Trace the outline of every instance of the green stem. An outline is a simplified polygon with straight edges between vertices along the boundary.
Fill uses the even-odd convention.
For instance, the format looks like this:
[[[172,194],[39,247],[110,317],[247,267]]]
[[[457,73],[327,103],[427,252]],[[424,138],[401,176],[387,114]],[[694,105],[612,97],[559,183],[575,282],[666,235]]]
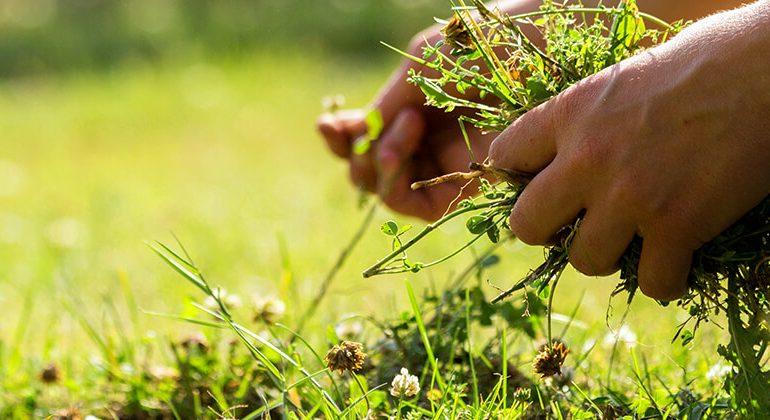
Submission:
[[[561,276],[560,274],[554,278],[549,295],[548,301],[547,324],[547,338],[549,347],[553,345],[552,328],[553,299],[555,294],[556,287]]]
[[[344,265],[353,249],[356,247],[370,226],[376,212],[378,206],[378,202],[373,202],[350,241],[340,253],[333,267],[327,273],[316,294],[299,320],[297,327],[295,328],[296,332],[290,340],[291,344],[301,333],[307,320],[313,317],[320,303],[326,295],[333,281],[336,277],[340,270]]]
[[[427,225],[421,232],[407,242],[402,246],[394,250],[389,254],[367,269],[362,274],[364,278],[368,278],[380,273],[381,267],[403,253],[414,245],[423,238],[442,225],[460,215],[473,211],[508,204],[509,199],[495,201],[461,208],[453,212],[446,215],[437,221]]]
[[[547,10],[542,10],[524,13],[516,15],[508,16],[508,19],[514,20],[558,14],[581,13],[591,13],[612,15],[619,12],[617,9],[596,7],[597,8],[573,7],[569,7],[567,8]],[[661,19],[647,13],[639,11],[639,16],[668,30],[674,29],[671,25]]]
[[[488,231],[503,221],[503,217],[496,222],[488,227],[485,231],[477,235],[471,240],[453,252],[437,260],[422,265],[420,269],[428,268],[442,263],[454,257],[469,247],[479,239],[487,234]],[[405,267],[387,267],[378,271],[378,274],[397,274],[411,271],[411,268]]]
[[[371,410],[370,403],[368,399],[367,392],[364,388],[358,376],[358,375],[351,371],[352,372],[350,372],[362,393],[366,405],[367,415]]]

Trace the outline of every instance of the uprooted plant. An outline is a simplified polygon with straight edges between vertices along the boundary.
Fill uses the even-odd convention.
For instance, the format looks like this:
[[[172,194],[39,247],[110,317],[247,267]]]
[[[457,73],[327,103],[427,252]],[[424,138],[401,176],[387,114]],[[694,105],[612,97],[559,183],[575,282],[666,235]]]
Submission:
[[[472,110],[458,119],[464,134],[466,123],[489,132],[500,132],[518,117],[581,80],[642,50],[646,46],[663,42],[684,27],[682,22],[669,24],[639,11],[634,0],[625,1],[616,7],[590,8],[555,4],[547,0],[539,11],[512,16],[488,8],[479,0],[471,0],[471,4],[458,0],[452,19],[444,23],[443,40],[424,47],[422,57],[399,52],[439,75],[431,77],[414,70],[410,71],[408,80],[424,92],[427,104],[450,111],[461,108]],[[720,313],[726,313],[732,338],[728,346],[720,346],[719,353],[736,367],[727,380],[737,408],[747,415],[770,414],[770,373],[768,366],[770,339],[770,197],[762,203],[695,253],[689,277],[689,292],[676,303],[689,311],[690,319],[679,327],[675,337],[687,343],[698,326]],[[507,223],[512,208],[531,176],[494,167],[487,162],[474,162],[468,173],[455,173],[415,184],[412,188],[426,188],[448,180],[479,179],[479,195],[458,202],[455,209],[410,238],[405,229],[390,221],[382,225],[382,231],[393,239],[393,251],[362,273],[366,277],[382,274],[413,272],[441,263],[468,248],[484,236],[494,243],[511,237]],[[557,243],[549,248],[544,262],[516,284],[499,294],[495,303],[528,286],[542,292],[549,287],[551,294],[567,264],[570,242],[580,222],[580,218],[559,233]],[[407,251],[440,226],[464,215],[467,229],[474,237],[449,255],[432,262],[417,262],[407,255]],[[627,293],[630,303],[638,289],[637,272],[642,240],[636,237],[621,259],[621,281],[613,294]],[[542,33],[543,43],[534,42],[523,35],[522,25],[534,26]],[[488,182],[487,176],[498,179],[498,183]],[[691,330],[684,329],[691,322]]]

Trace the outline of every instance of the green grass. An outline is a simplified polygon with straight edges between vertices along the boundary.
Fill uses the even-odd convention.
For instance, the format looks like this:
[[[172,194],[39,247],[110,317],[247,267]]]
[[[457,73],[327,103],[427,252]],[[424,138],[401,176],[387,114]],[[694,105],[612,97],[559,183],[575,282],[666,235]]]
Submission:
[[[0,82],[0,303],[5,311],[0,326],[0,408],[12,408],[21,416],[31,398],[39,405],[37,416],[83,401],[85,407],[98,407],[112,396],[98,394],[104,383],[95,362],[111,352],[144,352],[134,360],[169,364],[168,341],[177,341],[202,327],[147,312],[207,318],[190,304],[204,297],[167,267],[145,244],[152,240],[174,243],[172,232],[180,239],[214,288],[220,286],[243,297],[276,295],[288,303],[284,323],[292,328],[317,291],[318,285],[364,217],[356,192],[348,186],[346,167],[327,152],[312,126],[323,95],[343,92],[352,106],[365,104],[394,63],[326,63],[321,57],[265,55],[238,62],[170,63],[155,68],[137,64],[111,73]],[[424,289],[441,289],[448,279],[471,263],[468,255],[418,274],[362,279],[361,271],[389,251],[389,243],[377,226],[393,216],[380,208],[372,226],[341,271],[302,337],[323,357],[330,328],[347,313],[389,320],[413,310],[403,281],[408,278],[419,300]],[[652,382],[656,399],[665,399],[662,382],[674,392],[685,386],[717,393],[720,385],[704,379],[705,372],[719,360],[715,343],[726,342],[726,333],[710,324],[703,327],[687,347],[669,341],[686,313],[640,298],[631,306],[624,321],[639,339],[634,351],[642,380]],[[563,318],[575,317],[565,339],[573,349],[566,365],[595,341],[595,348],[577,370],[575,382],[594,396],[606,386],[632,390],[637,380],[631,351],[620,345],[615,355],[601,342],[609,330],[605,322],[609,294],[618,279],[585,278],[569,272],[557,289],[555,330],[564,328]],[[486,281],[505,289],[542,260],[541,250],[511,243],[500,248],[504,262],[485,273],[481,286],[490,297],[496,292]],[[462,242],[464,226],[445,227],[417,251],[427,260],[443,255]],[[528,376],[536,344],[508,327],[508,354]],[[43,387],[36,375],[49,361],[62,367],[63,382]],[[616,298],[609,323],[616,329],[624,320],[625,304]],[[248,323],[250,316],[246,308],[233,314],[237,322]],[[368,325],[364,337],[377,338],[377,329]],[[205,331],[224,342],[230,333]],[[467,341],[480,347],[484,335]],[[311,356],[307,364],[320,368]],[[648,397],[639,391],[640,405]]]

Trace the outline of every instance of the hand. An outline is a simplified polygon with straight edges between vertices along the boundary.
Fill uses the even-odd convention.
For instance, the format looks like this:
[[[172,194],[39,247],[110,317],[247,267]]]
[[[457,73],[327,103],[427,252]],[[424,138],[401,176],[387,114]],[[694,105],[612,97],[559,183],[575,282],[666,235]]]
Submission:
[[[495,166],[538,173],[517,201],[510,218],[511,229],[525,243],[546,245],[560,228],[574,221],[581,212],[585,212],[569,251],[570,263],[587,275],[605,275],[616,271],[619,259],[636,234],[644,239],[638,270],[639,287],[645,295],[662,300],[672,300],[685,293],[693,251],[728,227],[770,193],[770,76],[767,71],[770,59],[770,2],[758,2],[740,9],[718,14],[697,23],[667,43],[618,64],[588,78],[517,120],[492,143],[489,156]]]
[[[379,139],[373,142],[369,152],[363,155],[357,155],[351,152],[352,143],[367,130],[364,110],[351,110],[321,115],[317,122],[318,128],[331,150],[337,155],[348,160],[350,169],[350,177],[353,183],[379,195],[385,204],[397,212],[430,220],[438,219],[461,193],[464,182],[448,183],[429,188],[412,191],[410,187],[411,183],[458,171],[467,171],[470,158],[457,121],[459,112],[449,113],[424,105],[425,99],[419,88],[406,82],[408,68],[412,67],[426,74],[432,71],[406,60],[396,71],[375,100],[372,106],[381,112],[384,122],[384,128]],[[484,161],[493,136],[485,136],[468,125],[468,132],[476,161]],[[416,37],[409,52],[419,56],[426,37],[431,43],[438,39],[438,28],[434,28]],[[468,187],[466,195],[475,192],[475,187]]]

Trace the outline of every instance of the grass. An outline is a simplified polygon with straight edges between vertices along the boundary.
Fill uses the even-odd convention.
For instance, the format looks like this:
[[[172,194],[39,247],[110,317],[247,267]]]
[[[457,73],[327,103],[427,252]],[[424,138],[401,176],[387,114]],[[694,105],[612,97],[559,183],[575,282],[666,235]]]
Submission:
[[[347,184],[346,169],[327,152],[312,128],[322,95],[344,92],[351,106],[364,104],[392,67],[392,63],[329,63],[315,56],[264,55],[237,62],[175,62],[156,67],[139,64],[107,73],[0,82],[0,302],[6,311],[0,326],[0,410],[6,415],[43,417],[74,404],[101,412],[115,396],[142,388],[159,395],[153,384],[129,373],[147,364],[169,364],[180,358],[169,348],[202,328],[211,344],[222,349],[234,334],[156,315],[162,313],[213,320],[192,305],[205,297],[167,268],[144,244],[155,239],[173,244],[171,232],[180,238],[212,284],[245,297],[277,295],[288,304],[282,323],[292,328],[366,212],[357,206],[358,195]],[[610,323],[617,330],[623,322],[637,334],[634,347],[605,345],[607,301],[617,279],[585,278],[570,272],[559,283],[554,330],[570,326],[565,338],[572,349],[567,365],[583,357],[586,362],[576,369],[575,383],[593,398],[614,389],[630,392],[639,408],[662,401],[684,388],[718,394],[720,382],[706,379],[704,374],[721,359],[713,350],[727,333],[706,324],[686,347],[669,341],[686,314],[675,308],[661,308],[646,299],[637,299],[627,312],[622,302],[614,301]],[[322,366],[302,340],[321,357],[331,343],[329,330],[351,314],[387,322],[411,317],[426,309],[425,292],[439,293],[450,278],[471,263],[468,257],[418,274],[362,279],[360,271],[375,262],[390,245],[377,226],[392,216],[380,208],[375,215],[376,222],[353,253],[293,349],[302,354],[312,374]],[[542,260],[541,250],[508,243],[499,252],[504,262],[488,270],[478,284],[489,297],[496,293],[486,280],[504,289]],[[537,341],[522,336],[520,330],[495,317],[494,328],[506,332],[506,354],[528,376]],[[452,250],[441,236],[464,235],[462,226],[446,226],[417,250],[429,261]],[[471,350],[465,360],[483,359],[481,351],[491,332],[474,328],[462,346]],[[214,399],[190,404],[209,418],[224,412],[239,402]],[[61,368],[61,382],[43,385],[37,375],[51,361]],[[500,412],[502,397],[475,402],[475,409]],[[233,312],[235,321],[256,332],[247,307]],[[421,385],[447,381],[434,368],[421,372]],[[217,383],[228,377],[220,366],[202,372],[219,375],[200,379]],[[378,337],[378,329],[368,324],[360,340],[373,343]],[[458,413],[446,400],[425,413]],[[282,330],[275,333],[282,344],[292,335]],[[303,397],[309,380],[295,387]],[[329,408],[321,403],[315,413],[320,416]],[[408,294],[403,280],[408,279],[414,292]],[[452,395],[448,380],[440,389]],[[534,329],[542,338],[542,324]],[[247,373],[255,366],[244,362]]]

